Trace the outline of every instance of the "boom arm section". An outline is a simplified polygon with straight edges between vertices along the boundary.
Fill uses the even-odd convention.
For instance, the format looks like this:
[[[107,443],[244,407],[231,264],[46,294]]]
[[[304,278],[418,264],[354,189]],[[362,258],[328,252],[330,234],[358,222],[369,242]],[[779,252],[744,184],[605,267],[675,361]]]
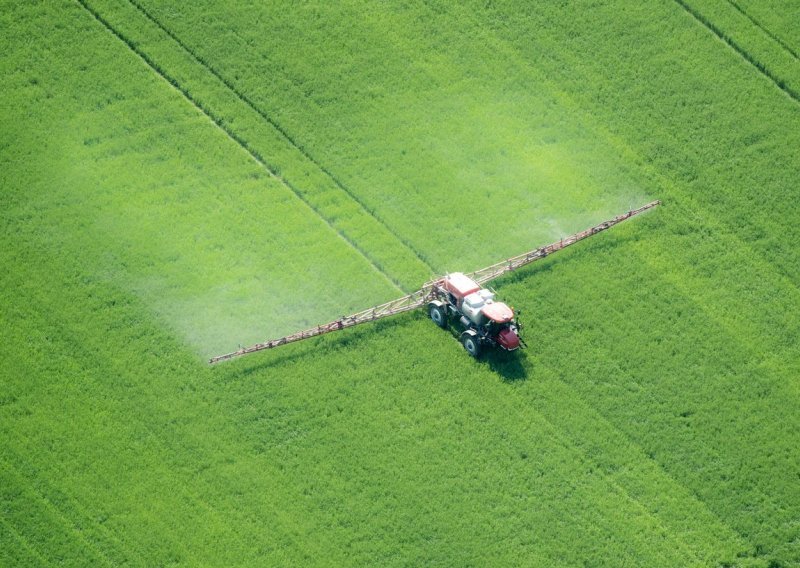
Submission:
[[[421,289],[400,298],[318,326],[286,336],[245,347],[233,352],[211,358],[209,362],[215,363],[256,352],[273,348],[357,325],[374,321],[421,307],[436,297],[436,291],[442,284],[444,278],[440,277],[424,284]],[[507,273],[515,270],[605,230],[619,223],[660,204],[658,200],[620,215],[612,219],[551,244],[467,274],[471,278],[480,285]]]
[[[319,326],[295,333],[281,338],[271,340],[240,349],[237,351],[211,358],[209,363],[215,363],[255,352],[273,348],[283,345],[361,324],[373,321],[404,312],[420,307],[433,297],[433,284],[426,284],[422,289],[403,297],[362,311]]]
[[[480,285],[485,283],[540,259],[605,230],[638,214],[653,208],[660,204],[659,199],[637,209],[629,211],[597,225],[548,245],[467,274],[471,278]]]

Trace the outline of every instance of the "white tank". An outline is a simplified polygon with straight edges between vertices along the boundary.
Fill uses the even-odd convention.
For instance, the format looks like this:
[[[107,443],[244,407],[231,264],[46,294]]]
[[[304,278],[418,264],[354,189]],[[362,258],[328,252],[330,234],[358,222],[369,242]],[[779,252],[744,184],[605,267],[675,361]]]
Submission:
[[[494,295],[489,289],[482,289],[469,295],[464,298],[461,310],[464,315],[477,325],[482,325],[486,323],[486,318],[481,311],[486,304],[494,302]]]
[[[482,289],[478,292],[487,304],[492,302],[494,300],[495,296],[495,295],[491,290],[487,289]]]

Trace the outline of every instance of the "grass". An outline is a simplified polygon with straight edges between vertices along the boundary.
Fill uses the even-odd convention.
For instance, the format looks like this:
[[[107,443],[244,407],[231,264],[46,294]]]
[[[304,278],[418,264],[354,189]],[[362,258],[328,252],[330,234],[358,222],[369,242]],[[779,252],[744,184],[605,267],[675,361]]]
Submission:
[[[766,31],[793,53],[797,54],[800,47],[800,35],[795,24],[798,17],[798,6],[791,1],[779,0],[771,2],[758,2],[751,0],[743,1],[739,0],[731,4],[753,20],[755,25]]]
[[[246,10],[238,17],[221,6],[196,11],[179,3],[144,3],[145,8],[166,28],[185,39],[191,48],[293,136],[305,141],[303,146],[321,163],[336,164],[337,177],[371,211],[412,245],[438,271],[475,269],[528,247],[558,239],[646,200],[647,194],[639,177],[562,106],[541,75],[524,64],[468,16],[434,18],[424,6],[414,10],[362,10],[356,2],[296,8],[277,7],[261,18]],[[410,56],[414,51],[431,54],[430,58]],[[504,227],[504,235],[495,234],[498,226]]]
[[[778,86],[794,99],[800,103],[800,61],[796,52],[775,34],[761,24],[743,9],[741,5],[734,2],[713,0],[693,3],[680,2],[682,6]]]
[[[8,79],[17,96],[8,103],[36,110],[38,129],[7,115],[9,139],[16,134],[15,150],[41,152],[40,159],[27,165],[44,173],[30,173],[23,188],[14,177],[3,182],[9,186],[7,216],[44,220],[30,229],[31,238],[70,250],[84,248],[93,249],[97,272],[148,300],[154,312],[204,357],[236,346],[236,341],[252,342],[331,319],[361,307],[362,299],[350,294],[345,283],[353,279],[362,282],[361,293],[374,303],[393,298],[400,290],[318,215],[233,142],[202,113],[126,50],[121,50],[128,81],[107,78],[118,61],[112,58],[98,64],[92,60],[94,54],[78,48],[70,65],[46,61],[47,44],[19,53],[18,60],[43,58],[34,72],[19,71]],[[103,50],[119,42],[81,14],[72,33],[94,33]],[[66,94],[56,93],[60,73],[76,74]],[[41,175],[59,175],[56,186],[49,177],[37,179]]]
[[[6,95],[0,116],[1,260],[0,287],[0,562],[11,565],[428,565],[791,566],[800,564],[798,431],[798,271],[796,187],[798,104],[753,62],[763,57],[746,39],[765,35],[735,18],[737,50],[680,4],[592,3],[529,10],[514,3],[372,7],[356,4],[282,6],[87,2],[4,5],[1,72]],[[605,218],[652,196],[665,201],[661,208],[496,283],[501,296],[523,312],[529,351],[474,361],[421,314],[410,314],[211,368],[201,356],[392,298],[430,270],[474,268]],[[764,26],[790,43],[793,25],[773,26],[763,8],[742,4]],[[718,29],[733,34],[729,23],[703,12]]]

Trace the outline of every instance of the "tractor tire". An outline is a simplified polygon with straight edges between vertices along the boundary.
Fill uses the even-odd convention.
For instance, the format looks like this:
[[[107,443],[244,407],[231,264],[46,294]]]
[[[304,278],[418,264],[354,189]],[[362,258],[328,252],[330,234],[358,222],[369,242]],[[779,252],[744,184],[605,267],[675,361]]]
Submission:
[[[435,304],[431,304],[429,307],[429,315],[432,321],[438,326],[443,329],[447,327],[447,317],[445,307]]]
[[[477,359],[480,355],[481,350],[481,346],[480,342],[477,337],[474,333],[464,332],[461,336],[461,341],[464,348],[470,356]]]

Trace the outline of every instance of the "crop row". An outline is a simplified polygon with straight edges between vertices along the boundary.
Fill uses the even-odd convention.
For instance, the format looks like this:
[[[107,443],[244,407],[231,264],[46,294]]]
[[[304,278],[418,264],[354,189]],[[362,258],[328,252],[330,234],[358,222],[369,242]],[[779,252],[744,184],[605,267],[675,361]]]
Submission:
[[[431,269],[422,258],[372,214],[329,172],[323,168],[274,121],[253,105],[249,98],[238,91],[193,51],[136,4],[98,1],[84,3],[124,41],[145,58],[150,66],[167,79],[273,174],[385,274],[406,290],[413,290],[430,276]]]
[[[7,101],[19,116],[37,116],[35,126],[23,120],[10,121],[6,132],[15,139],[9,154],[40,173],[22,169],[6,170],[7,219],[29,218],[25,235],[51,249],[76,247],[94,251],[97,273],[146,299],[159,319],[205,356],[316,323],[397,296],[398,289],[332,229],[203,115],[79,5],[71,5],[67,28],[91,39],[71,52],[72,59],[49,59],[50,44],[31,44],[14,52],[20,69],[7,77],[14,94]],[[110,50],[120,61],[95,60],[98,52]],[[360,282],[358,295],[349,289],[352,281]],[[58,172],[61,182],[51,187],[53,172]],[[74,78],[59,88],[63,74]],[[26,58],[36,67],[25,69]],[[51,103],[59,95],[59,106]]]
[[[476,268],[580,229],[647,199],[633,171],[605,148],[589,129],[560,107],[557,94],[547,87],[535,69],[522,64],[476,26],[466,34],[448,19],[431,17],[434,8],[420,6],[408,11],[388,9],[361,10],[356,2],[293,8],[278,5],[231,12],[221,4],[201,14],[184,4],[143,2],[148,11],[269,116],[273,116],[340,179],[366,205],[424,256],[439,271]]]
[[[754,0],[730,0],[735,8],[741,12],[757,26],[770,35],[788,51],[796,55],[800,52],[800,31],[796,24],[800,19],[800,6],[791,0],[777,0],[768,4]]]
[[[677,0],[683,7],[730,46],[745,59],[763,73],[796,102],[800,103],[800,61],[795,53],[770,32],[760,27],[740,9],[734,4],[728,1],[712,0],[703,0],[687,2],[683,0]]]

